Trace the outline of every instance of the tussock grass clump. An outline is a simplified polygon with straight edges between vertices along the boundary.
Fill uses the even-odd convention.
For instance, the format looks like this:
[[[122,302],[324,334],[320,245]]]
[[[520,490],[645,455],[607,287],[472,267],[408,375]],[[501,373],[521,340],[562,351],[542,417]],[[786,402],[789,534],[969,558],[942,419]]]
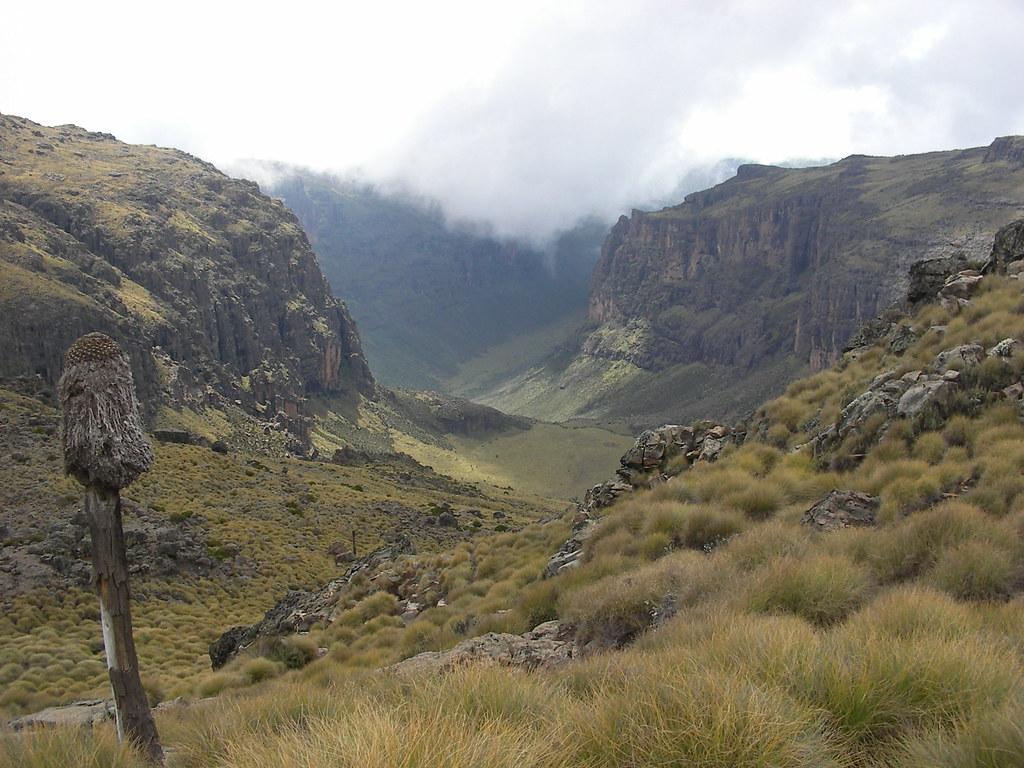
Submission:
[[[623,687],[581,708],[569,725],[574,735],[570,764],[612,768],[631,766],[702,766],[728,768],[776,765],[797,766],[839,766],[842,762],[831,757],[819,715],[780,691],[762,688],[723,670],[703,669],[689,663],[672,663],[669,658],[633,659]]]
[[[761,612],[779,612],[795,614],[816,625],[827,626],[843,619],[862,604],[870,594],[873,585],[867,570],[844,556],[821,554],[804,559],[788,557],[772,561],[751,576],[745,603],[749,610]]]
[[[261,657],[258,657],[245,661],[242,671],[246,679],[250,683],[257,683],[277,676],[282,671],[282,667],[269,659]]]
[[[980,714],[960,724],[951,732],[939,730],[909,739],[904,745],[896,765],[900,768],[1019,768],[1024,752],[1024,705],[1018,700],[996,711]]]
[[[0,737],[0,765],[21,768],[67,768],[72,765],[78,768],[144,768],[148,764],[127,745],[118,744],[112,725],[86,729],[62,728],[41,728],[6,738]]]
[[[843,631],[829,638],[821,647],[822,661],[809,678],[795,683],[797,694],[824,708],[842,735],[869,753],[880,754],[890,749],[902,736],[920,728],[953,726],[964,718],[999,705],[1019,686],[1021,680],[1019,659],[982,638],[971,636],[953,639],[922,635],[900,640],[885,636],[860,623],[850,623]]]
[[[577,626],[577,636],[581,642],[602,647],[618,647],[631,640],[654,623],[672,615],[682,606],[692,605],[719,589],[727,572],[720,559],[687,551],[677,553],[623,575],[609,576],[561,596],[559,607],[561,615]]]
[[[687,505],[662,502],[658,504],[652,504],[646,516],[644,532],[649,534],[658,533],[665,535],[669,540],[673,549],[682,547],[709,550],[739,533],[746,527],[746,522],[738,515],[730,511],[706,505]]]
[[[881,583],[897,582],[918,577],[931,569],[946,550],[968,542],[978,542],[997,548],[1006,547],[1006,537],[998,523],[976,507],[960,502],[947,502],[934,508],[918,512],[887,530],[886,535],[877,537],[868,556],[871,567]]]
[[[652,494],[645,494],[624,504],[601,522],[600,526],[585,544],[587,560],[596,561],[615,555],[653,560],[675,549],[688,548],[709,551],[743,530],[748,522],[734,510],[711,504],[695,504],[664,500],[653,500]]]
[[[905,640],[921,637],[938,637],[952,640],[980,631],[981,620],[970,606],[957,602],[949,595],[926,586],[908,585],[898,587],[885,592],[851,618],[850,624],[881,637],[897,640]]]
[[[731,540],[724,554],[741,571],[748,572],[760,567],[773,559],[787,557],[800,558],[811,548],[811,540],[805,528],[775,520],[751,528]]]
[[[929,575],[930,582],[957,598],[975,600],[994,600],[1006,598],[1019,578],[1020,570],[1009,553],[983,542],[971,541],[944,552]]]

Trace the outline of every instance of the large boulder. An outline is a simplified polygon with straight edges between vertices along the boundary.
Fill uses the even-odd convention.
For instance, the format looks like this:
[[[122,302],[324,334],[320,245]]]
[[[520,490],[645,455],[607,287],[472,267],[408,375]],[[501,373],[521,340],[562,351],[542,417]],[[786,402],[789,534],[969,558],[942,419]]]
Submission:
[[[957,346],[943,351],[938,354],[930,365],[930,369],[941,374],[950,370],[958,370],[979,364],[985,357],[985,350],[981,345],[974,343]]]
[[[1005,226],[996,233],[993,244],[991,260],[997,271],[1002,272],[1007,271],[1010,264],[1024,260],[1024,218]]]
[[[490,633],[464,641],[447,651],[422,653],[393,665],[386,669],[398,673],[445,672],[473,664],[494,665],[527,669],[549,668],[566,663],[577,655],[578,649],[570,628],[557,621],[545,622],[521,636],[507,633]]]
[[[901,396],[896,406],[896,415],[906,418],[914,418],[928,406],[934,403],[942,405],[948,404],[956,390],[958,375],[956,371],[948,371],[942,376],[922,374],[918,371],[907,375],[914,377],[913,382]]]
[[[951,276],[966,268],[968,259],[960,253],[949,256],[922,260],[912,264],[909,270],[909,285],[907,293],[907,300],[912,305],[933,301]]]
[[[868,494],[849,490],[834,490],[806,511],[800,522],[819,531],[831,531],[849,527],[866,527],[875,525],[877,512],[880,504],[880,498]]]
[[[114,705],[112,700],[94,699],[78,701],[66,705],[50,707],[35,713],[23,716],[11,721],[9,725],[13,730],[50,726],[62,726],[85,727],[113,719],[114,715]]]

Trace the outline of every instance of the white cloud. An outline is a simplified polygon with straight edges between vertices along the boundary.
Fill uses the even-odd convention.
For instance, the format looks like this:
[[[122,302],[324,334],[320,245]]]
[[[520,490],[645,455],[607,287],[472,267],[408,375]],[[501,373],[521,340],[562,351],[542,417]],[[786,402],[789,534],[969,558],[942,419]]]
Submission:
[[[872,1],[838,4],[783,0],[727,0],[713,4],[688,0],[527,2],[239,3],[186,1],[174,4],[53,2],[6,7],[0,30],[0,109],[47,123],[75,122],[132,141],[179,146],[219,163],[255,156],[339,171],[358,169],[373,179],[399,179],[413,190],[439,197],[453,216],[492,220],[499,232],[543,235],[592,210],[609,216],[630,201],[663,195],[688,171],[726,155],[774,162],[787,158],[918,151],[986,143],[996,135],[1024,131],[1024,113],[1016,81],[1024,66],[1018,31],[1024,27],[1024,6],[1016,0]]]

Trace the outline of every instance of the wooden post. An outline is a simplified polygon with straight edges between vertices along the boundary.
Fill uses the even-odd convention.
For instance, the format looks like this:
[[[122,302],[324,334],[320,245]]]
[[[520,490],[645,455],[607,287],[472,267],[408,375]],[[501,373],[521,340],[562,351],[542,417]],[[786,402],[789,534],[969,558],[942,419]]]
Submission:
[[[356,540],[356,534],[353,526],[351,530],[352,547],[352,551],[353,557],[357,557]]]
[[[92,542],[93,583],[100,602],[101,624],[119,739],[132,741],[152,762],[163,765],[164,757],[152,714],[142,685],[132,631],[128,570],[119,492],[152,466],[153,452],[143,432],[128,358],[114,339],[95,332],[78,339],[65,354],[65,369],[59,385],[62,414],[62,435],[65,471],[85,486],[84,505]]]

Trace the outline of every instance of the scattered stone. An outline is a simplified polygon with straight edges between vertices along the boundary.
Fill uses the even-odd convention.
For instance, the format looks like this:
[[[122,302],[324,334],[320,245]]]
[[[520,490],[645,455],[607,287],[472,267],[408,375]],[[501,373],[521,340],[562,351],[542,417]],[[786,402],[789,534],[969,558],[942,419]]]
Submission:
[[[844,490],[833,490],[824,498],[811,507],[801,518],[801,523],[812,526],[814,530],[831,531],[849,527],[865,527],[875,525],[877,512],[881,502],[878,497],[856,491]]]

